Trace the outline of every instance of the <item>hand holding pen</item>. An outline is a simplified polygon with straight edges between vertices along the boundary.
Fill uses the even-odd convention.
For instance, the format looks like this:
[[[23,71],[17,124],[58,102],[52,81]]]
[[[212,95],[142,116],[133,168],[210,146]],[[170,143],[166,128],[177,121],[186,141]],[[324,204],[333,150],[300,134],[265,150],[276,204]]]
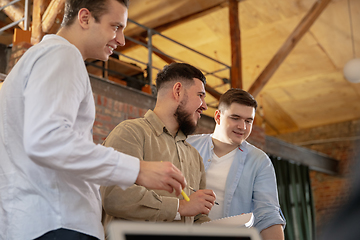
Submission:
[[[181,216],[194,216],[198,214],[208,214],[213,206],[216,198],[215,194],[212,190],[208,189],[200,189],[202,190],[194,191],[194,193],[189,196],[189,201],[185,200],[186,198],[184,200],[180,200],[179,203],[179,207],[178,212],[179,212]],[[186,193],[183,193],[183,197],[184,195]]]
[[[197,191],[190,186],[188,186],[190,190],[193,190],[191,191],[195,192]],[[215,201],[214,203],[217,205],[218,205],[220,204]]]

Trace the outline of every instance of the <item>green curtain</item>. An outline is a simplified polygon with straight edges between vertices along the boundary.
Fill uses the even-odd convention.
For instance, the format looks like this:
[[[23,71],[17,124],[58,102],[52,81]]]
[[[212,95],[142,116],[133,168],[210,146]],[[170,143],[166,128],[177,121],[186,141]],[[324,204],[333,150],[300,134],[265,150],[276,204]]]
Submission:
[[[274,156],[270,156],[275,169],[277,181],[280,206],[287,222],[285,230],[285,240],[315,240],[315,214],[308,166],[292,163],[287,160]]]

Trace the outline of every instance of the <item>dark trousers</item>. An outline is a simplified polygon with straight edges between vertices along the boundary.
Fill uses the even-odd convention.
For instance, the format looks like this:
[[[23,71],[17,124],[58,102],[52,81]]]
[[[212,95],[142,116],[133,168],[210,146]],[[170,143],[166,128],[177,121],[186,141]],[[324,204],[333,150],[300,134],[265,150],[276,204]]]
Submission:
[[[98,240],[98,239],[92,236],[68,229],[60,228],[61,229],[54,230],[46,233],[38,238],[34,239],[37,240]]]

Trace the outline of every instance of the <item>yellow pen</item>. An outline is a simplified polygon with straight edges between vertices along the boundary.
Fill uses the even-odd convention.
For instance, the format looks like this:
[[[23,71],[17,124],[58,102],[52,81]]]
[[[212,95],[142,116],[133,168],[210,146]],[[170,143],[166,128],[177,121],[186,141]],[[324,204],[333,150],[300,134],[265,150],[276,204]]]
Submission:
[[[185,200],[189,202],[191,200],[189,198],[183,190],[182,189],[181,193]]]

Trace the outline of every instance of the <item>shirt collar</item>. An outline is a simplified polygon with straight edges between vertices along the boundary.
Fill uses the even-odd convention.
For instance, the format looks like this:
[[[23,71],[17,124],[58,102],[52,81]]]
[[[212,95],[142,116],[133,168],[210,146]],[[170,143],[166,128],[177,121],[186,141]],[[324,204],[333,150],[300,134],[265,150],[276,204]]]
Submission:
[[[171,135],[164,124],[160,119],[152,110],[148,110],[144,116],[144,117],[150,124],[153,128],[157,136],[159,136],[163,133],[165,133]],[[176,135],[175,137],[176,141],[185,141],[186,139],[186,137],[184,133],[180,130],[179,130]]]
[[[247,152],[247,148],[248,144],[247,141],[242,141],[244,142],[240,144],[237,148],[240,152],[248,153]],[[210,141],[211,145],[210,146],[212,150],[214,149],[214,145],[212,139],[213,134],[210,134]]]

